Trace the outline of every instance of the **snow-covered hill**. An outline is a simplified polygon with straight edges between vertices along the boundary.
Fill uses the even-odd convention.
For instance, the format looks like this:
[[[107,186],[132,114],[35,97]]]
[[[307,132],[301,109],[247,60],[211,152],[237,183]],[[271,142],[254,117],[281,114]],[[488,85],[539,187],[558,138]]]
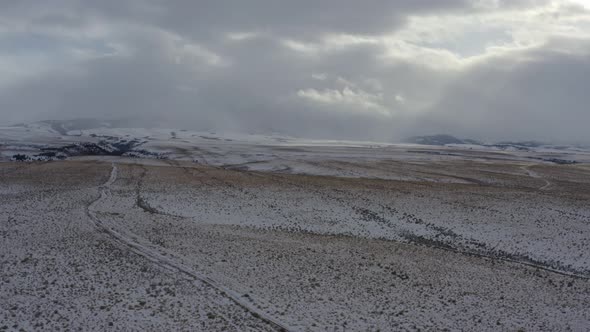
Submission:
[[[116,156],[190,161],[211,165],[243,169],[331,175],[385,178],[389,175],[377,170],[359,169],[354,164],[358,162],[392,160],[418,162],[429,160],[453,160],[457,159],[533,161],[568,164],[590,162],[590,150],[572,147],[530,146],[525,149],[508,148],[504,146],[472,144],[446,144],[437,146],[418,144],[397,144],[376,142],[340,141],[303,139],[280,135],[240,134],[170,129],[114,128],[110,123],[90,120],[46,121],[0,128],[0,160],[50,160],[85,157]],[[345,161],[352,163],[350,169],[342,170],[318,166],[318,162]]]

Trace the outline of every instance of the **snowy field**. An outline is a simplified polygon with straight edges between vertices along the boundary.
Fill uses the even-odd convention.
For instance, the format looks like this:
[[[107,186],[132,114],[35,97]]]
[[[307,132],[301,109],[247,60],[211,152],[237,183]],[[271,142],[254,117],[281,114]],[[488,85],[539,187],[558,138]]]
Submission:
[[[520,150],[499,149],[486,146],[427,146],[362,142],[311,141],[279,136],[242,135],[166,130],[100,128],[68,131],[41,123],[0,129],[0,196],[0,330],[82,330],[371,331],[466,330],[489,331],[587,331],[590,319],[590,153],[582,148],[542,147]],[[11,162],[15,154],[52,161]]]

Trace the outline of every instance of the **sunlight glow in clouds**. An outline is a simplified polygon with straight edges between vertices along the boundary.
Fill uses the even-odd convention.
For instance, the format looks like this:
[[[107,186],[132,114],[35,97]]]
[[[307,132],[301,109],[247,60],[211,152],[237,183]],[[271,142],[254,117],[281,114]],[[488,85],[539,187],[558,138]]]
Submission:
[[[58,0],[47,4],[32,0],[0,3],[0,116],[6,123],[72,117],[123,118],[137,120],[137,125],[199,128],[229,128],[251,132],[271,129],[289,134],[315,137],[392,140],[410,135],[441,132],[482,139],[547,139],[569,141],[590,141],[590,134],[582,123],[590,123],[589,98],[586,88],[590,83],[590,0],[553,1],[549,0],[379,0],[369,4],[351,0],[299,1],[279,5],[269,0],[242,2],[229,0],[173,1],[159,3],[147,0]]]

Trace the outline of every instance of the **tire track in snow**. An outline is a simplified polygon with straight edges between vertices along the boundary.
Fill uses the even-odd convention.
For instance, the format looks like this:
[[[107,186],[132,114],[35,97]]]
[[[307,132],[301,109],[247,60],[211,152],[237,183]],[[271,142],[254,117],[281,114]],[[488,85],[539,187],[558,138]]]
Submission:
[[[139,179],[136,188],[136,206],[142,209],[144,212],[152,214],[157,214],[172,217],[178,218],[182,218],[182,216],[179,216],[165,213],[153,207],[145,200],[141,194],[141,192],[147,171],[147,170],[143,165],[139,165],[142,171],[140,175],[139,174]]]
[[[118,243],[126,247],[132,252],[147,259],[157,265],[172,272],[180,273],[192,280],[201,282],[216,290],[222,295],[241,307],[255,317],[274,328],[280,331],[294,331],[294,330],[258,308],[252,303],[247,301],[239,294],[229,289],[210,278],[195,271],[179,262],[172,253],[162,248],[153,248],[154,245],[146,240],[122,230],[118,230],[112,225],[108,225],[99,218],[98,213],[95,207],[98,203],[112,195],[110,187],[117,179],[118,170],[117,166],[113,163],[109,179],[103,185],[99,186],[100,196],[86,207],[86,213],[97,229],[105,233]]]
[[[535,166],[535,164],[530,164],[522,166],[521,165],[520,169],[524,170],[527,174],[531,178],[543,180],[546,184],[538,188],[540,190],[545,191],[543,190],[548,190],[552,185],[552,183],[546,179],[542,177],[537,173],[529,168],[533,166]]]

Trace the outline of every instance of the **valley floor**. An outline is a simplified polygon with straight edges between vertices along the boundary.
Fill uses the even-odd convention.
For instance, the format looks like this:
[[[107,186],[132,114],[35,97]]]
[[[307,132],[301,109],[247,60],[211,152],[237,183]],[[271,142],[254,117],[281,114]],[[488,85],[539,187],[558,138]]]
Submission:
[[[484,331],[586,331],[590,322],[590,169],[583,165],[551,165],[512,161],[482,162],[461,160],[417,163],[385,161],[361,164],[362,168],[402,176],[412,174],[412,180],[310,175],[216,167],[188,162],[112,158],[40,163],[0,163],[0,330],[122,330],[248,331],[280,330],[299,331],[471,330]],[[313,167],[342,170],[354,167],[348,163],[318,161]]]

